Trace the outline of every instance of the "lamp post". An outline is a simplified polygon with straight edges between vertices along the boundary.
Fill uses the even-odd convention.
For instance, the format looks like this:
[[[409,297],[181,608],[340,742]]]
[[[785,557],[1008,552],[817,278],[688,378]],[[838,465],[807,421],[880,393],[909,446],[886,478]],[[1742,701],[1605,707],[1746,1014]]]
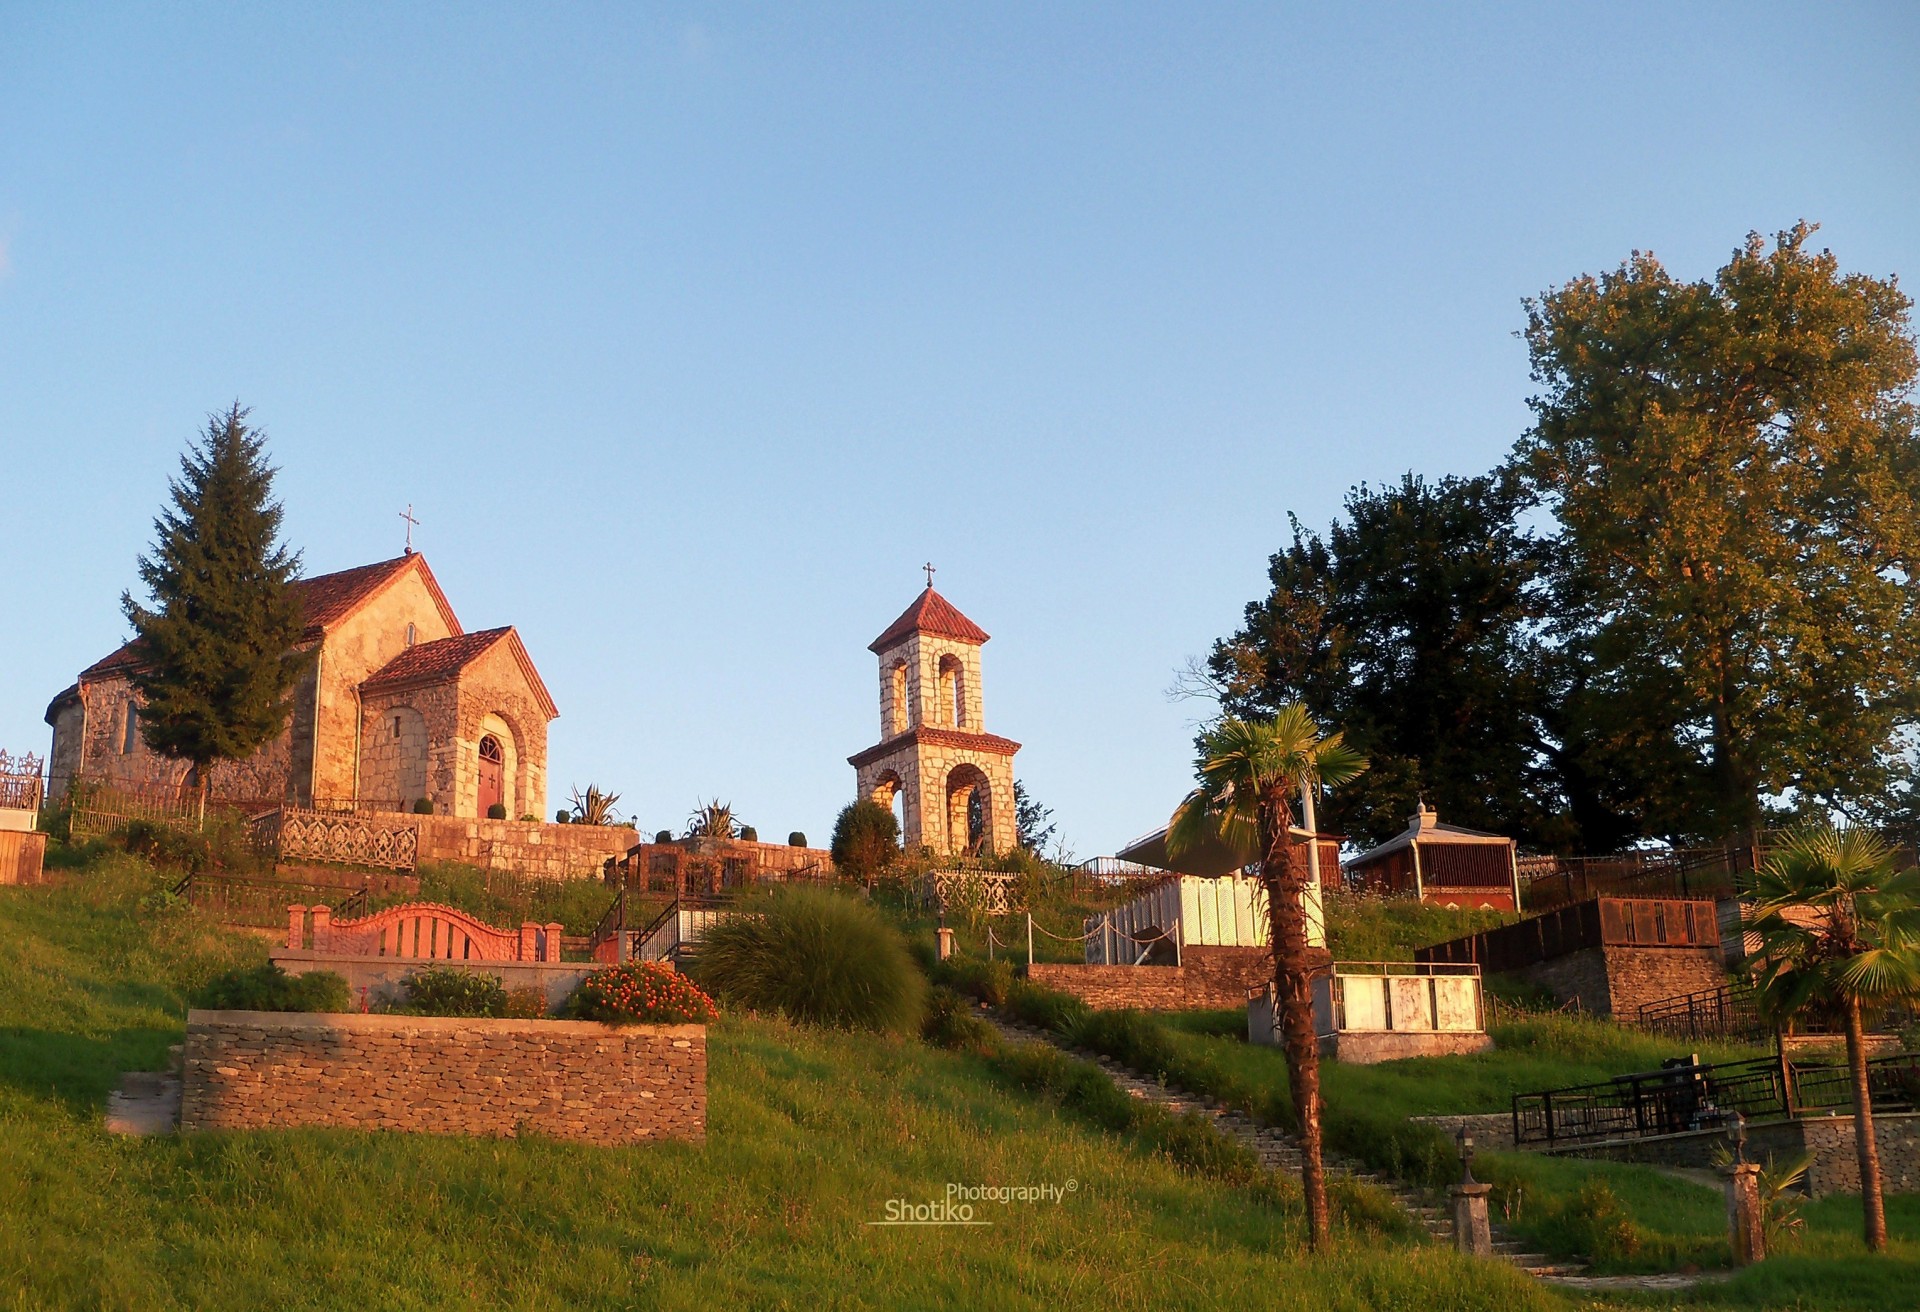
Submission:
[[[1726,1131],[1733,1150],[1733,1162],[1725,1169],[1728,1224],[1734,1265],[1745,1266],[1762,1260],[1766,1257],[1763,1217],[1759,1188],[1760,1166],[1746,1160],[1747,1127],[1745,1116],[1736,1110]]]
[[[1462,1167],[1462,1178],[1452,1191],[1453,1215],[1456,1247],[1465,1255],[1490,1258],[1493,1254],[1488,1205],[1488,1199],[1492,1186],[1475,1181],[1470,1170],[1475,1140],[1464,1123],[1456,1135]]]

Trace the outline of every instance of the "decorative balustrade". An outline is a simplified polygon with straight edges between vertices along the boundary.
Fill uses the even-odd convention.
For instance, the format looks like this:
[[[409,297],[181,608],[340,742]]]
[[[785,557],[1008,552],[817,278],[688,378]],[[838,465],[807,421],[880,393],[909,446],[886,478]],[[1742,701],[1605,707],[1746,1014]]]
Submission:
[[[407,903],[359,919],[334,921],[329,906],[288,905],[287,949],[295,951],[309,950],[309,916],[312,953],[323,956],[370,956],[417,960],[559,962],[564,928],[560,923],[523,922],[517,931],[495,928],[456,908],[432,903]]]
[[[280,808],[277,829],[279,854],[283,860],[307,859],[333,863],[410,870],[417,866],[419,847],[418,825],[397,817],[389,818],[376,815],[326,812],[292,807]]]

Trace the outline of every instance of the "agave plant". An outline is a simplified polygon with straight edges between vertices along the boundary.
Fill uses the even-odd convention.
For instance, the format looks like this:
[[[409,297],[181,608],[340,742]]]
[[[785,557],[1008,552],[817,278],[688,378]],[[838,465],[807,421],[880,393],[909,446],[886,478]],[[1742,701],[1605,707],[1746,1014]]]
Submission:
[[[739,827],[730,803],[721,802],[716,799],[700,804],[690,813],[686,835],[691,838],[701,837],[727,839],[736,837]]]
[[[591,783],[583,792],[575,786],[571,794],[572,824],[605,825],[614,823],[613,805],[620,799],[618,794],[604,793]]]

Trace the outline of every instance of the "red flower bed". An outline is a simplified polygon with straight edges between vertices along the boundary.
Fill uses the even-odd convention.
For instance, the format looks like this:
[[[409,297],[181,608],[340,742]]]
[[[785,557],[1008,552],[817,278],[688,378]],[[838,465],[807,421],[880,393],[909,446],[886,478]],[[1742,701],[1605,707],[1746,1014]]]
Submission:
[[[631,962],[595,971],[582,982],[571,999],[570,1014],[580,1019],[617,1023],[652,1023],[657,1024],[708,1023],[718,1019],[719,1011],[713,1000],[686,976],[663,964],[647,962]]]

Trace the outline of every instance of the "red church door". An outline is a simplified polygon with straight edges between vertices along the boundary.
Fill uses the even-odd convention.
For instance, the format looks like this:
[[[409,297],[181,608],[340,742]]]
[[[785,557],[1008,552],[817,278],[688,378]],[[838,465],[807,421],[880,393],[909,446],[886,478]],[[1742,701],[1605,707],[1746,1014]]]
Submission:
[[[503,748],[492,734],[482,737],[479,746],[477,811],[481,818],[488,816],[492,807],[505,804]]]

